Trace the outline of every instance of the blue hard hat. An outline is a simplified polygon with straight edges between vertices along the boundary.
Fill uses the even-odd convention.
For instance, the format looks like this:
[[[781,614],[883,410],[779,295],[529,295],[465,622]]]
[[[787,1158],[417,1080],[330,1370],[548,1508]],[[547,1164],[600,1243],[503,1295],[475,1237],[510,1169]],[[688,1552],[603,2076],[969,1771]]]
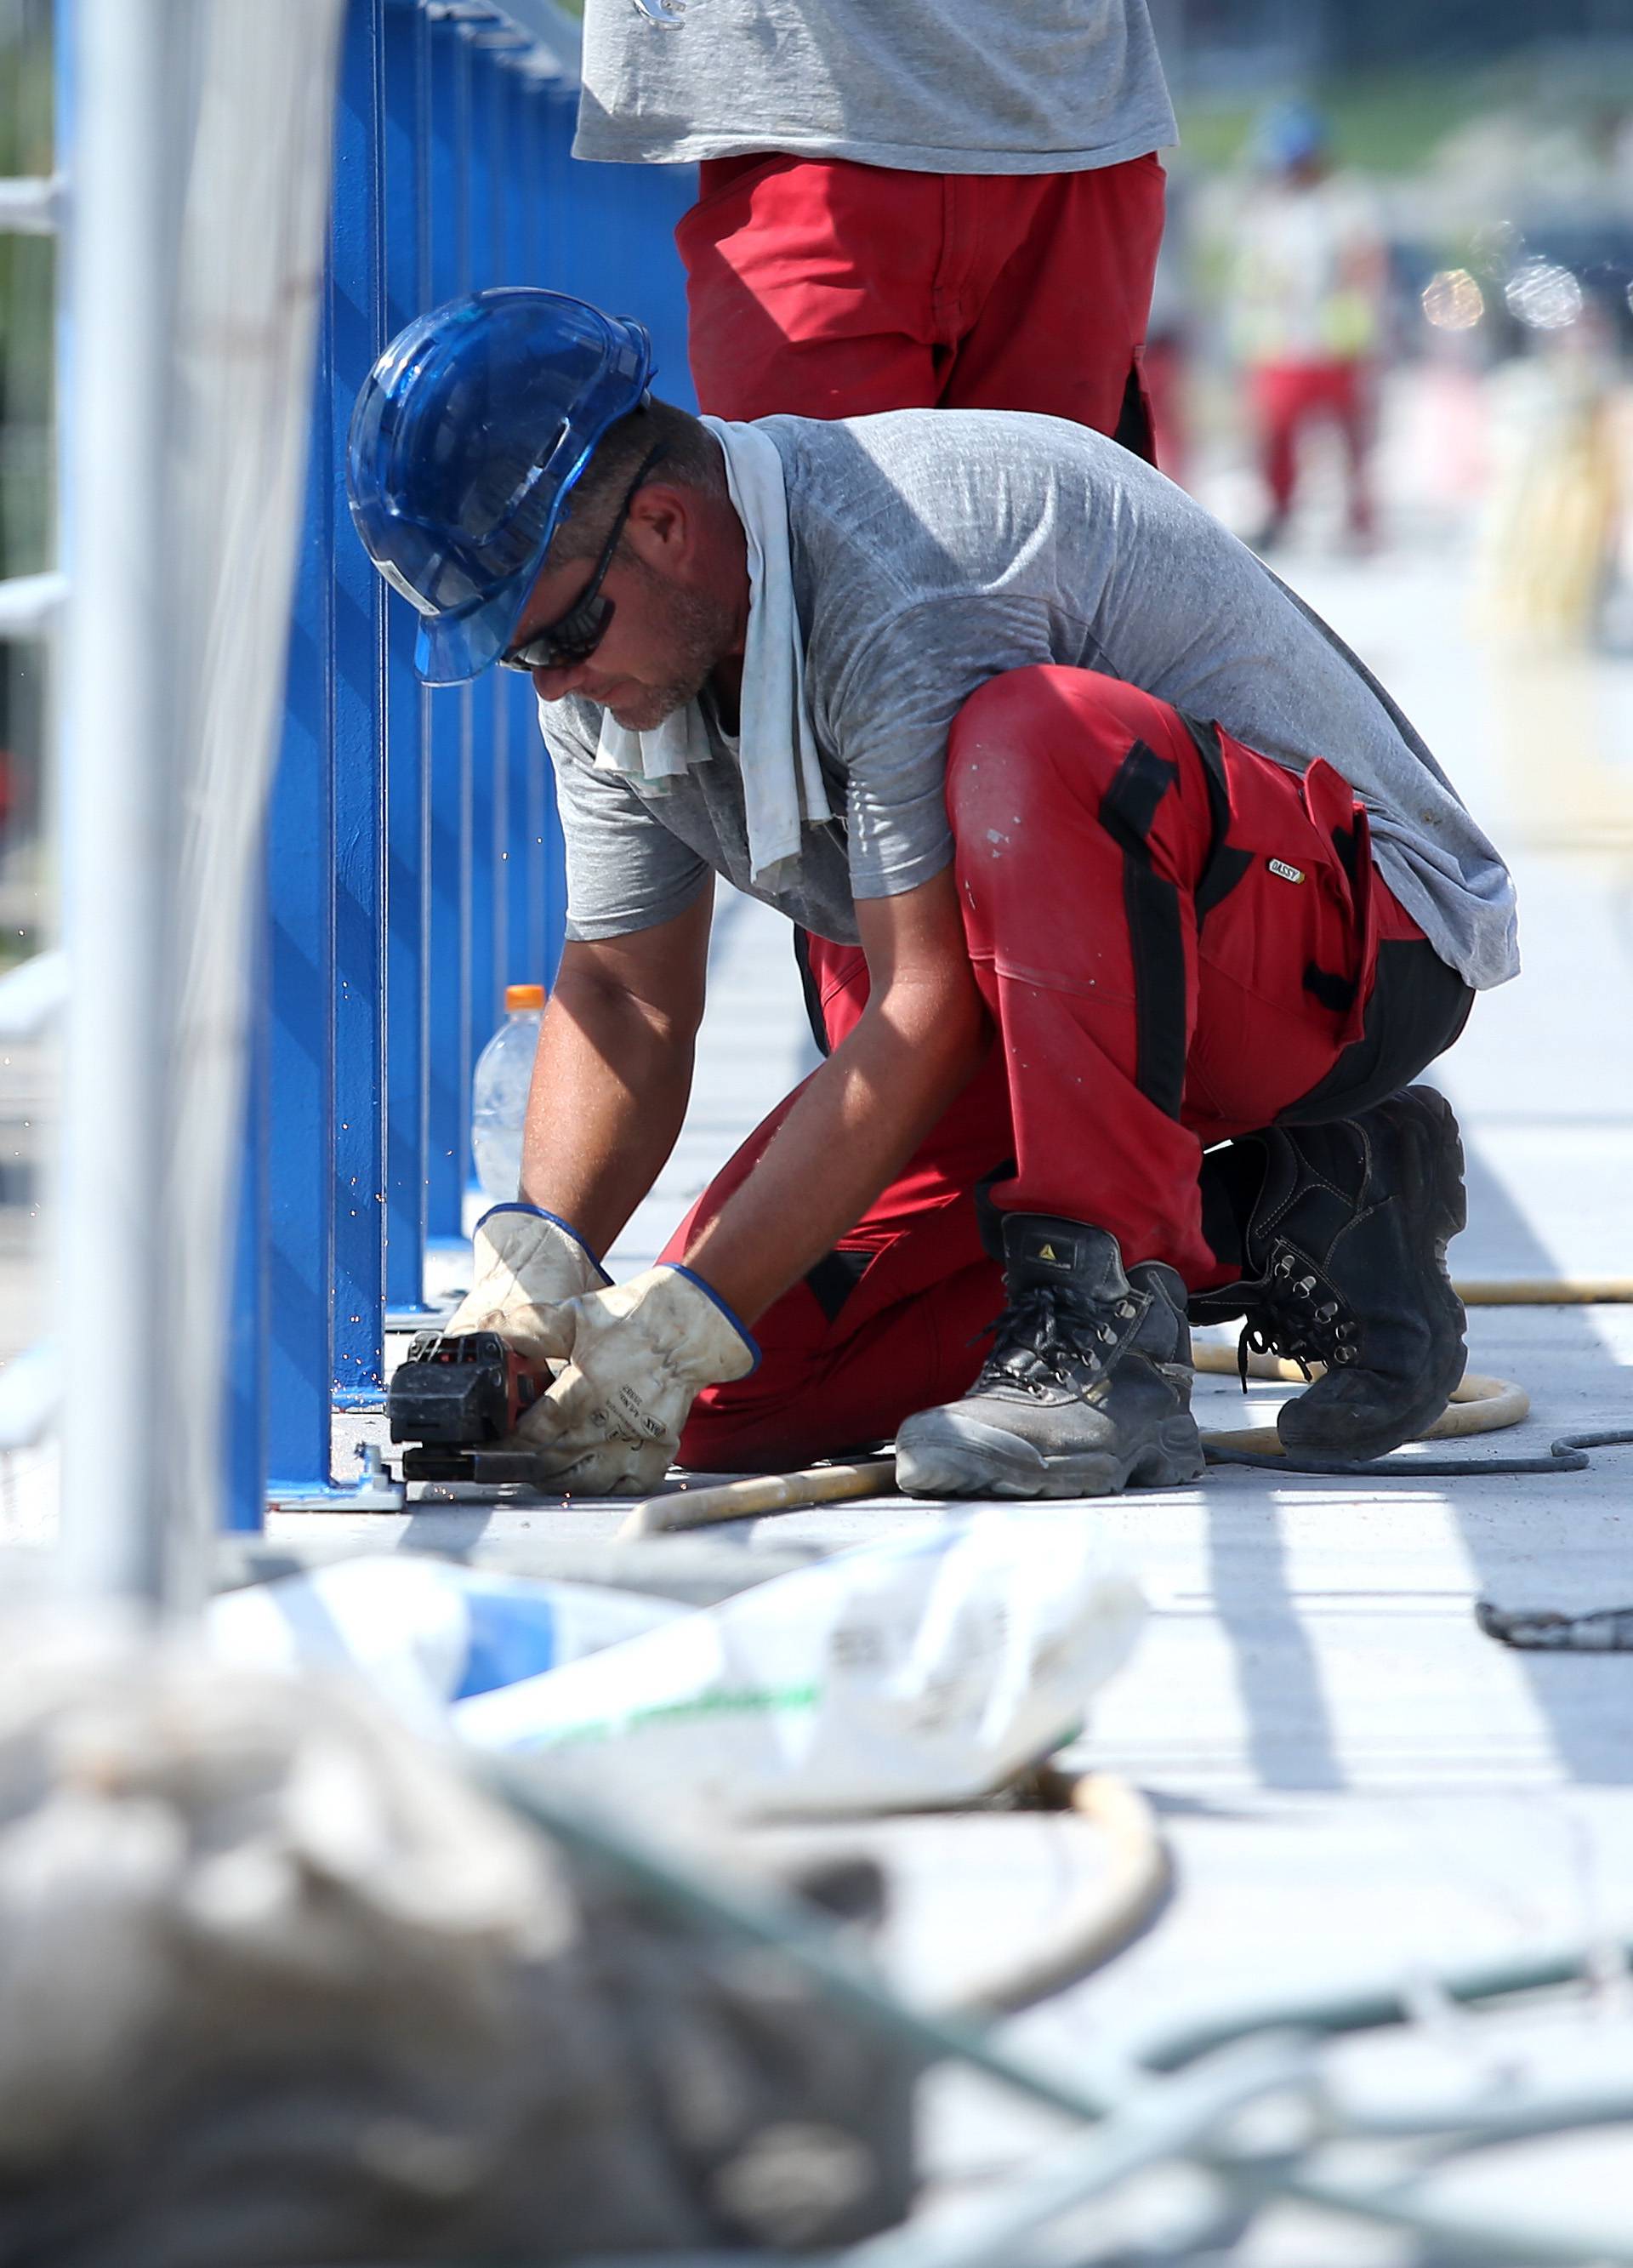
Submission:
[[[651,339],[643,326],[566,295],[532,287],[500,287],[458,299],[410,322],[380,355],[360,390],[349,428],[347,475],[351,513],[360,538],[380,572],[421,614],[414,666],[423,681],[442,685],[472,679],[505,651],[576,483],[602,434],[645,399],[653,369]]]
[[[1254,136],[1256,153],[1262,164],[1279,171],[1309,162],[1324,152],[1328,138],[1327,125],[1320,111],[1302,101],[1285,101],[1272,107],[1260,120]]]

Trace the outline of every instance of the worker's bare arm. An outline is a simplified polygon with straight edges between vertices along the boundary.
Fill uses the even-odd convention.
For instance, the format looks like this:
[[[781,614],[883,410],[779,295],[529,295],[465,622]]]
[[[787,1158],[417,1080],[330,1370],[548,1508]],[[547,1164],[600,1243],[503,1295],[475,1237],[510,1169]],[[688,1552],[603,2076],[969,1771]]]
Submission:
[[[689,1094],[695,1036],[702,1012],[712,895],[707,889],[686,912],[656,927],[610,940],[567,944],[541,1031],[524,1134],[521,1195],[568,1221],[598,1253],[607,1249],[654,1182],[680,1132]]]
[[[870,969],[871,999],[855,1030],[811,1079],[752,1174],[713,1219],[699,1225],[685,1259],[746,1322],[751,1322],[843,1234],[890,1181],[978,1067],[990,1042],[990,1030],[968,961],[951,869],[896,898],[857,902],[857,917]]]

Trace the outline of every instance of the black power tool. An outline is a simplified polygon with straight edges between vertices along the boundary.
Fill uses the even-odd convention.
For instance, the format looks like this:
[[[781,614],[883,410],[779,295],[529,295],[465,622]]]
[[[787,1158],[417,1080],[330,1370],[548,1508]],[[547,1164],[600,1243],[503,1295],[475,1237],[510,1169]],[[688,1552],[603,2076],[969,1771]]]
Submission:
[[[419,1445],[404,1449],[401,1468],[404,1481],[530,1482],[536,1476],[531,1452],[499,1447],[511,1434],[519,1418],[550,1381],[548,1369],[529,1362],[496,1332],[447,1333],[433,1331],[417,1335],[389,1381],[387,1403],[391,1441]]]

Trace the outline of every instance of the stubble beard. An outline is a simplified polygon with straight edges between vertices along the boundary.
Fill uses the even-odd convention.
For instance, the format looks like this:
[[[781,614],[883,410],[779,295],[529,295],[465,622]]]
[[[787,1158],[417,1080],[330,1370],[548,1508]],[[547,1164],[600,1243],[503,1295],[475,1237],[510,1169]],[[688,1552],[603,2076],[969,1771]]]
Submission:
[[[658,683],[633,688],[606,705],[616,722],[628,732],[651,732],[696,698],[731,642],[734,625],[730,608],[704,593],[668,585],[640,563],[641,576],[660,597],[662,617],[673,649],[674,676]]]

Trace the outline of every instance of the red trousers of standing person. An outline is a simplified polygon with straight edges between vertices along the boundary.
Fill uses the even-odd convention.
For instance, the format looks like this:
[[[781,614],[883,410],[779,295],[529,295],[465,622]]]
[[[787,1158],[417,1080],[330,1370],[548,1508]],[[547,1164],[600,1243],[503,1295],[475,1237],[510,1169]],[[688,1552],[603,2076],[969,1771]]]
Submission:
[[[1348,485],[1348,523],[1354,534],[1370,534],[1374,517],[1367,466],[1372,438],[1370,371],[1355,359],[1265,364],[1253,371],[1250,393],[1259,433],[1262,474],[1269,496],[1272,530],[1289,516],[1296,489],[1298,442],[1305,427],[1325,417],[1335,424],[1343,446]]]
[[[1163,222],[1165,174],[1155,154],[1097,170],[1046,174],[940,174],[775,153],[706,161],[700,169],[700,198],[675,230],[688,279],[688,354],[700,406],[734,420],[784,413],[825,419],[933,406],[1026,410],[1057,416],[1113,435],[1149,459],[1152,448],[1139,365]]]
[[[977,1192],[1000,1209],[1062,1215],[1110,1231],[1128,1263],[1165,1261],[1196,1292],[1235,1280],[1239,1256],[1211,1241],[1199,1180],[1204,1145],[1266,1126],[1357,1057],[1379,1071],[1368,1012],[1381,939],[1414,941],[1466,1007],[1466,995],[1372,866],[1365,814],[1335,770],[1318,762],[1301,777],[1134,687],[1091,672],[1043,666],[995,677],[967,702],[950,733],[946,792],[967,949],[997,1034],[988,1063],[852,1232],[756,1323],[763,1359],[754,1375],[700,1395],[680,1442],[680,1462],[697,1469],[738,1469],[800,1462],[892,1434],[907,1414],[960,1395],[981,1366],[982,1334],[1004,1307],[1001,1270],[982,1244]],[[868,972],[859,950],[810,939],[810,972],[830,1044],[840,1044],[865,1006]],[[671,1259],[749,1173],[795,1100],[791,1095],[741,1147],[670,1242]],[[1387,1060],[1383,1092],[1406,1082],[1455,1034],[1438,1028],[1416,1057]]]

